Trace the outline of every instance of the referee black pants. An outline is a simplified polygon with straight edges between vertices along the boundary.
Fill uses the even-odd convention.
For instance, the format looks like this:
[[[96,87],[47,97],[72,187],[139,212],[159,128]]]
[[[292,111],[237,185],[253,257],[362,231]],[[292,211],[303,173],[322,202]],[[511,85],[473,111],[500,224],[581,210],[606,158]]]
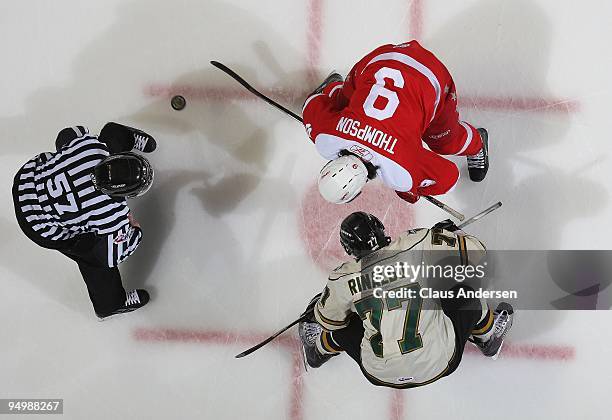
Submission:
[[[102,239],[92,234],[84,234],[75,238],[76,240],[57,250],[76,262],[87,287],[88,293],[96,314],[100,317],[108,316],[125,304],[126,297],[126,293],[122,283],[120,273],[118,267],[109,267],[101,263],[94,255],[93,250],[97,242],[101,240],[106,241],[106,238]]]
[[[62,241],[54,241],[43,238],[37,235],[21,213],[19,206],[15,204],[15,213],[18,224],[26,236],[35,243],[44,248],[57,250],[76,262],[87,287],[88,293],[96,314],[100,317],[108,316],[125,304],[126,297],[118,267],[109,267],[94,254],[94,249],[101,240],[107,241],[91,233],[83,234],[71,239]],[[13,185],[13,191],[14,204],[18,202],[18,184],[16,180]]]
[[[441,377],[447,376],[454,372],[458,367],[461,361],[465,345],[471,333],[479,321],[482,315],[482,311],[480,300],[475,298],[455,298],[440,299],[441,306],[444,313],[451,320],[455,334],[455,351],[453,357],[449,362],[448,368]],[[339,330],[336,330],[331,333],[332,340],[338,345],[353,359],[357,362],[365,376],[372,384],[379,386],[389,386],[379,382],[364,371],[361,360],[361,345],[364,334],[364,329],[362,320],[357,314],[353,313],[349,318],[350,320],[348,326]],[[455,286],[451,289],[456,297],[458,289],[474,290],[469,286],[463,284]],[[404,386],[395,386],[398,388],[408,388],[415,387],[415,385],[407,384]]]
[[[125,304],[126,294],[122,284],[120,273],[117,267],[108,267],[96,257],[93,250],[99,241],[108,239],[97,237],[94,233],[83,234],[69,240],[59,241],[46,240],[36,235],[17,212],[18,223],[28,238],[43,248],[52,249],[59,251],[66,256],[76,262],[86,285],[95,313],[100,317],[108,316]]]

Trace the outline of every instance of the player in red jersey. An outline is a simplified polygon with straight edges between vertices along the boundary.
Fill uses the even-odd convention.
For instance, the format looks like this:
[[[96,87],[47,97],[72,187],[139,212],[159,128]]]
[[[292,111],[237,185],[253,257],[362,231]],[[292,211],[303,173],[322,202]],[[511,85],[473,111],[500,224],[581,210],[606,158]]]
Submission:
[[[367,181],[379,175],[384,183],[395,190],[401,198],[413,203],[422,195],[439,195],[448,192],[458,181],[459,171],[455,164],[439,155],[452,155],[467,156],[471,181],[483,181],[488,169],[488,146],[487,131],[481,128],[477,129],[459,119],[455,86],[449,71],[435,56],[415,41],[398,45],[384,45],[369,53],[354,66],[343,83],[341,75],[333,73],[306,100],[303,110],[303,119],[307,132],[320,154],[331,161],[322,169],[319,180],[319,189],[324,198],[337,204],[349,202],[357,196]]]

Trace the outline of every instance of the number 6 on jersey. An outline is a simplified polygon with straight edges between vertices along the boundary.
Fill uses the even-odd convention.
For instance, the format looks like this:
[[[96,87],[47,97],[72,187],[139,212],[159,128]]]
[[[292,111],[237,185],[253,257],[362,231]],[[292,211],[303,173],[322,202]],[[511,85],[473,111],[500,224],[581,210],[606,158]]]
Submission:
[[[399,99],[397,93],[385,87],[385,79],[391,79],[394,87],[403,88],[405,82],[403,76],[399,70],[387,67],[383,67],[375,73],[376,84],[373,85],[363,105],[363,109],[366,115],[381,121],[392,117],[399,105]],[[387,98],[387,103],[383,109],[375,108],[374,104],[379,97]]]

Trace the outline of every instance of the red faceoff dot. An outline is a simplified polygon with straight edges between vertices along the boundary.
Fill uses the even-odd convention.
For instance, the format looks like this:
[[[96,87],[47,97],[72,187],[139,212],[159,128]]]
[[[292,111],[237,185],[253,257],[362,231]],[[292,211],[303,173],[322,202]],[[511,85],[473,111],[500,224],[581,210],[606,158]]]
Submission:
[[[339,227],[344,218],[353,212],[360,211],[371,213],[380,219],[386,227],[387,234],[393,238],[402,232],[415,227],[414,213],[410,204],[401,199],[390,189],[379,183],[367,183],[362,194],[350,203],[338,205],[327,202],[319,193],[317,184],[313,184],[306,192],[301,205],[301,235],[309,255],[318,266],[327,271],[332,270],[350,258],[344,251],[339,240]]]

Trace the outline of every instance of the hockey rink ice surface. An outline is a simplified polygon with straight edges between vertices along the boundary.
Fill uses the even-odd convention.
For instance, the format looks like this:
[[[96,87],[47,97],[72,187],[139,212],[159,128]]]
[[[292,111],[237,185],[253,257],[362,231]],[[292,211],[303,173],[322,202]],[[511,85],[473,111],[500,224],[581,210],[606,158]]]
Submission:
[[[296,328],[244,360],[233,357],[296,318],[343,257],[337,235],[340,221],[354,210],[367,210],[381,218],[393,235],[412,227],[429,226],[447,216],[423,200],[410,207],[375,181],[355,202],[341,207],[322,202],[315,185],[322,161],[299,124],[251,95],[208,62],[220,60],[277,100],[299,113],[303,98],[334,68],[344,75],[359,58],[379,45],[418,39],[447,65],[456,81],[462,118],[490,130],[491,168],[485,183],[470,183],[464,159],[458,159],[463,177],[455,190],[442,199],[470,216],[500,199],[505,206],[468,229],[492,249],[610,249],[611,99],[612,58],[609,48],[612,3],[599,1],[507,0],[427,1],[303,0],[275,1],[159,0],[53,1],[4,2],[0,16],[2,56],[0,116],[2,189],[0,262],[0,398],[64,398],[64,419],[390,419],[608,419],[612,353],[609,311],[520,311],[499,361],[488,360],[468,346],[458,371],[428,387],[399,391],[371,386],[346,354],[318,369],[305,372],[299,356]],[[52,149],[59,129],[82,123],[96,133],[109,120],[141,128],[156,137],[160,147],[150,158],[156,170],[155,185],[147,195],[129,204],[143,229],[144,243],[121,269],[126,288],[145,287],[153,292],[151,304],[133,314],[98,323],[76,266],[58,253],[38,248],[19,231],[9,195],[14,173],[31,156]],[[187,107],[178,113],[170,107],[170,98],[177,93],[187,98]]]

